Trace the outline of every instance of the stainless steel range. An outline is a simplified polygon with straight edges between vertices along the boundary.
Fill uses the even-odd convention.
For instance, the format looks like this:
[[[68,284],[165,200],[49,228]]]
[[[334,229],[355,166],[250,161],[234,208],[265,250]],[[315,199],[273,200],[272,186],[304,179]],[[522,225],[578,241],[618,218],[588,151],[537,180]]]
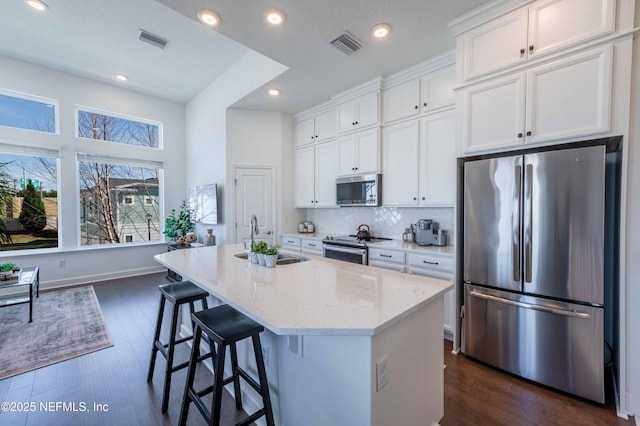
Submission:
[[[361,239],[354,235],[346,235],[342,236],[332,236],[326,237],[323,241],[323,257],[335,259],[364,265],[368,265],[368,249],[367,244],[372,242],[390,240],[390,238],[375,237],[371,237],[367,239]]]

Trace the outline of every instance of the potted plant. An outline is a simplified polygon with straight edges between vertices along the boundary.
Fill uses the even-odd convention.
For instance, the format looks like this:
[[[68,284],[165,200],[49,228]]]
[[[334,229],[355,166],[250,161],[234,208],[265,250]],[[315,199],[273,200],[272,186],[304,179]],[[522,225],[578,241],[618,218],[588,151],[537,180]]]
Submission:
[[[193,229],[194,225],[192,218],[192,213],[186,200],[182,200],[179,211],[172,209],[165,221],[165,228],[163,233],[173,241],[177,242],[178,245],[184,245],[186,242],[186,235]]]
[[[279,248],[281,248],[277,245],[273,245],[266,248],[263,253],[266,267],[271,268],[275,267],[277,261]]]
[[[259,264],[263,266],[265,265],[264,254],[265,250],[267,250],[268,246],[266,242],[265,241],[261,241],[259,242],[254,242],[252,249],[252,252],[254,252],[257,258]]]

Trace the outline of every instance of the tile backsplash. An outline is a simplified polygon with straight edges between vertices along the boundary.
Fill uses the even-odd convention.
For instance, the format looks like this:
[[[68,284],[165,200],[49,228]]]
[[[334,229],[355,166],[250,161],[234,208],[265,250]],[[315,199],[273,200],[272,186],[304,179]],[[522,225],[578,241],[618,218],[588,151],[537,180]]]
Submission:
[[[448,232],[448,246],[454,242],[454,208],[405,208],[383,207],[350,207],[348,208],[326,209],[307,209],[306,218],[314,223],[316,232],[335,234],[354,234],[360,224],[370,225],[373,236],[401,239],[404,231],[411,223],[415,223],[420,219],[431,219],[439,223],[440,228]]]

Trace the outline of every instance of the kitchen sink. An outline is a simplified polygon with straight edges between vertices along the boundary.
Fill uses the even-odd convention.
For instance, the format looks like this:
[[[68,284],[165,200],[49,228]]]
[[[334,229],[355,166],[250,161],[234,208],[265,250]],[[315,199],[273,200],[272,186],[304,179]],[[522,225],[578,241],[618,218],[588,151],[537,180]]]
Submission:
[[[302,262],[310,260],[309,258],[304,257],[300,256],[296,256],[282,253],[278,253],[278,258],[276,262],[277,265],[284,265]],[[248,253],[245,252],[241,253],[234,254],[235,257],[242,259],[248,259]]]

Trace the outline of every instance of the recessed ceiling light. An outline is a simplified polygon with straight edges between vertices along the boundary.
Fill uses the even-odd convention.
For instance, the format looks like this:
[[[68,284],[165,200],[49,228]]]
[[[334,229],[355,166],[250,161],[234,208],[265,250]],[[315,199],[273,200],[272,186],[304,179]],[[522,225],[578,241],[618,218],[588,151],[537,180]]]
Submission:
[[[126,75],[122,74],[116,74],[116,79],[122,81],[127,81],[128,79],[128,77]]]
[[[221,20],[219,15],[210,9],[203,8],[198,11],[198,17],[200,21],[209,26],[217,26]]]
[[[279,25],[283,23],[285,19],[285,14],[281,11],[277,9],[270,9],[265,12],[265,18],[267,22],[273,25]]]
[[[376,38],[383,38],[387,36],[391,31],[391,29],[390,25],[383,23],[375,25],[372,29],[372,35]]]
[[[274,88],[272,88],[268,90],[268,94],[271,96],[275,97],[280,95],[280,89]]]
[[[42,11],[43,11],[49,8],[48,7],[43,1],[39,0],[26,0],[27,4],[31,7],[37,10]]]

